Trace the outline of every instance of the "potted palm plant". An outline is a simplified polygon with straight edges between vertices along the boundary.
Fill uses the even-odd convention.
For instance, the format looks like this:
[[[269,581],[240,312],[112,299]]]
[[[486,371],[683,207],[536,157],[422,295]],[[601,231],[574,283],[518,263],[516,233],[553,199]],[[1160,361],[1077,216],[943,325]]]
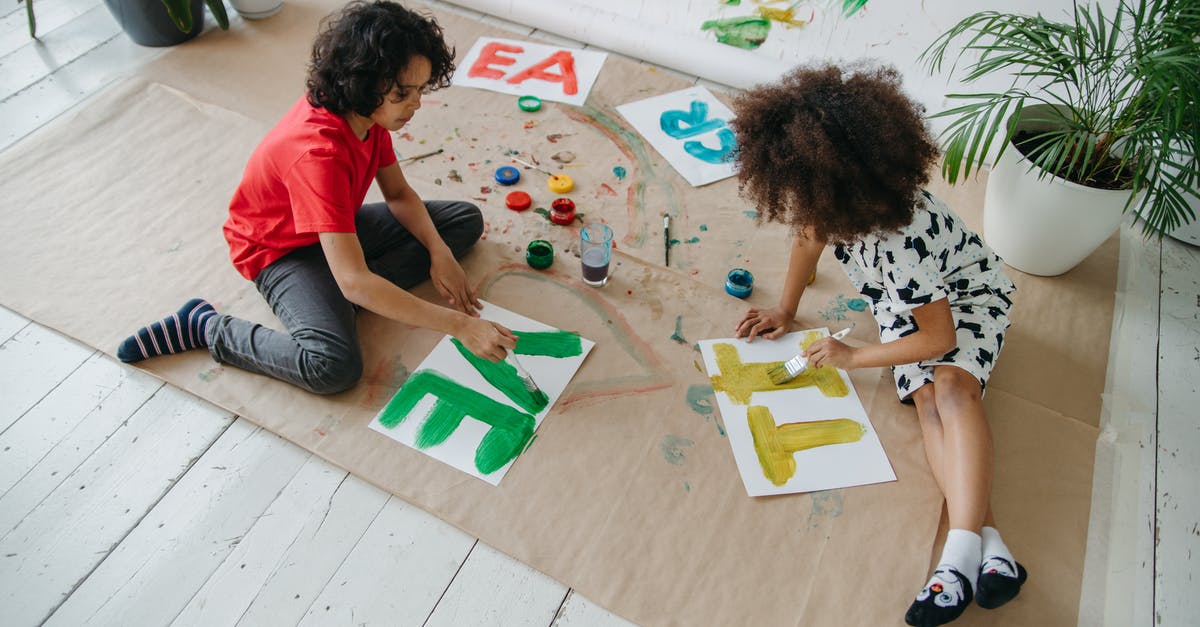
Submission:
[[[1004,91],[947,94],[949,98],[968,102],[933,115],[950,120],[941,138],[945,151],[943,175],[951,183],[968,176],[996,151],[984,206],[984,236],[1011,266],[1035,274],[1050,276],[1063,273],[1081,262],[1119,227],[1124,211],[1137,210],[1146,234],[1160,236],[1196,219],[1187,198],[1197,196],[1197,147],[1200,143],[1200,4],[1194,0],[1123,0],[1108,14],[1097,4],[1076,1],[1069,19],[1059,22],[1040,16],[984,11],[968,16],[939,36],[920,56],[930,72],[940,72],[947,58],[953,58],[953,72],[962,69],[964,83],[999,75],[1012,80]],[[961,44],[956,55],[949,52],[954,44]]]
[[[126,33],[138,44],[155,47],[175,45],[196,37],[203,30],[203,7],[206,3],[221,29],[229,29],[228,17],[222,0],[146,0],[105,0],[106,5]]]

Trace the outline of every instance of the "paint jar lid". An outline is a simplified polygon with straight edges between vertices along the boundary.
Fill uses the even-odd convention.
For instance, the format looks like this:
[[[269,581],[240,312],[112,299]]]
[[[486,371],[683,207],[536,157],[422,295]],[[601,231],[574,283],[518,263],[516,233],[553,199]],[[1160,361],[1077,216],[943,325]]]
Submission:
[[[565,194],[571,192],[574,186],[573,181],[570,176],[563,174],[552,174],[547,183],[548,188],[553,192],[559,194]]]
[[[555,224],[566,225],[571,224],[575,219],[575,204],[570,198],[558,198],[552,201],[551,207],[550,218]]]
[[[496,183],[503,185],[511,185],[516,183],[520,178],[520,174],[518,170],[511,166],[504,166],[496,169],[494,176]]]
[[[548,267],[552,264],[554,255],[553,245],[548,241],[539,239],[530,242],[527,247],[526,258],[527,264],[536,269],[544,269]]]
[[[528,193],[521,191],[513,191],[506,196],[505,203],[508,208],[514,211],[523,211],[529,209],[532,204],[532,199]]]
[[[527,112],[534,112],[539,110],[542,105],[541,99],[535,96],[529,95],[525,95],[518,98],[517,102],[520,109]]]
[[[747,298],[751,293],[753,289],[753,276],[751,272],[744,269],[739,268],[731,270],[728,274],[725,284],[725,289],[727,293],[738,298]]]

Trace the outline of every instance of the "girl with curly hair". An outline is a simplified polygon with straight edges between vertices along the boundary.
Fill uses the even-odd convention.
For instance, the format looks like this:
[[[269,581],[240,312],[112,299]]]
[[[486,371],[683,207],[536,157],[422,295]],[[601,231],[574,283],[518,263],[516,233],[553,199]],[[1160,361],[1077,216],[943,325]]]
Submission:
[[[517,341],[508,329],[478,317],[479,304],[458,261],[480,238],[484,224],[478,207],[460,201],[423,201],[407,182],[397,162],[389,132],[400,130],[420,108],[422,93],[448,86],[454,69],[453,56],[436,21],[395,3],[382,0],[374,2],[353,2],[324,20],[313,45],[306,92],[268,133],[251,156],[231,202],[224,232],[235,268],[258,288],[288,331],[280,332],[216,311],[204,299],[192,299],[174,314],[138,330],[121,344],[117,356],[126,363],[196,348],[207,348],[215,360],[286,381],[314,393],[331,394],[351,388],[362,376],[363,358],[356,331],[356,312],[361,307],[403,323],[434,329],[454,336],[476,355],[498,362]],[[451,307],[440,307],[415,297],[406,290],[429,278]],[[385,202],[362,204],[372,181],[379,187]]]
[[[879,327],[881,344],[855,348],[828,337],[812,344],[805,352],[810,367],[833,366],[844,369],[891,366],[899,399],[916,406],[928,463],[945,499],[951,527],[938,566],[905,615],[907,624],[927,627],[955,620],[973,600],[987,609],[998,607],[1016,596],[1027,575],[996,531],[990,503],[993,447],[981,396],[1009,325],[1010,293],[1016,288],[1002,270],[1000,258],[947,207],[922,188],[940,153],[925,124],[922,108],[904,95],[895,69],[861,67],[849,71],[831,65],[796,69],[776,84],[757,87],[736,98],[732,126],[737,138],[740,188],[766,219],[792,226],[793,238],[786,283],[778,306],[750,309],[736,325],[737,337],[775,339],[789,331],[809,278],[828,243],[853,283],[870,304]]]

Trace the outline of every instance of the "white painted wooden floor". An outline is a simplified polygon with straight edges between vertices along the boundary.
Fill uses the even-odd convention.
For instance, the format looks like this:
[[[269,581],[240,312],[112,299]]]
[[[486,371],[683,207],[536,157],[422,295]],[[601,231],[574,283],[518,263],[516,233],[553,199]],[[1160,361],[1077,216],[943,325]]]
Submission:
[[[239,418],[0,307],[0,623],[6,626],[50,625],[621,625],[627,623],[544,575]],[[1127,230],[1122,237],[1121,275],[1111,355],[1080,625],[1200,625],[1194,576],[1200,552],[1200,497],[1194,482],[1200,471],[1200,391],[1200,250],[1171,240],[1145,242]],[[36,0],[40,42],[27,39],[23,6],[10,2],[0,14],[0,151],[91,95],[163,52],[130,43],[99,0]],[[465,11],[482,20],[526,34],[532,30]],[[440,8],[465,12],[437,1]]]

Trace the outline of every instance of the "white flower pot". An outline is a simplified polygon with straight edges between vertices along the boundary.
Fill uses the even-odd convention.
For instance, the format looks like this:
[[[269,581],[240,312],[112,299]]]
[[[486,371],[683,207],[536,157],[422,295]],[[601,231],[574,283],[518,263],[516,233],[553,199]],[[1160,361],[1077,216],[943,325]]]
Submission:
[[[986,241],[1007,264],[1026,273],[1042,276],[1055,276],[1066,272],[1082,262],[1114,233],[1122,222],[1124,208],[1129,199],[1130,190],[1107,190],[1085,187],[1055,176],[1038,177],[1039,171],[1010,143],[991,171],[985,193],[983,234]]]
[[[247,19],[262,19],[273,15],[279,12],[283,4],[283,0],[230,0],[230,3],[240,16]]]

